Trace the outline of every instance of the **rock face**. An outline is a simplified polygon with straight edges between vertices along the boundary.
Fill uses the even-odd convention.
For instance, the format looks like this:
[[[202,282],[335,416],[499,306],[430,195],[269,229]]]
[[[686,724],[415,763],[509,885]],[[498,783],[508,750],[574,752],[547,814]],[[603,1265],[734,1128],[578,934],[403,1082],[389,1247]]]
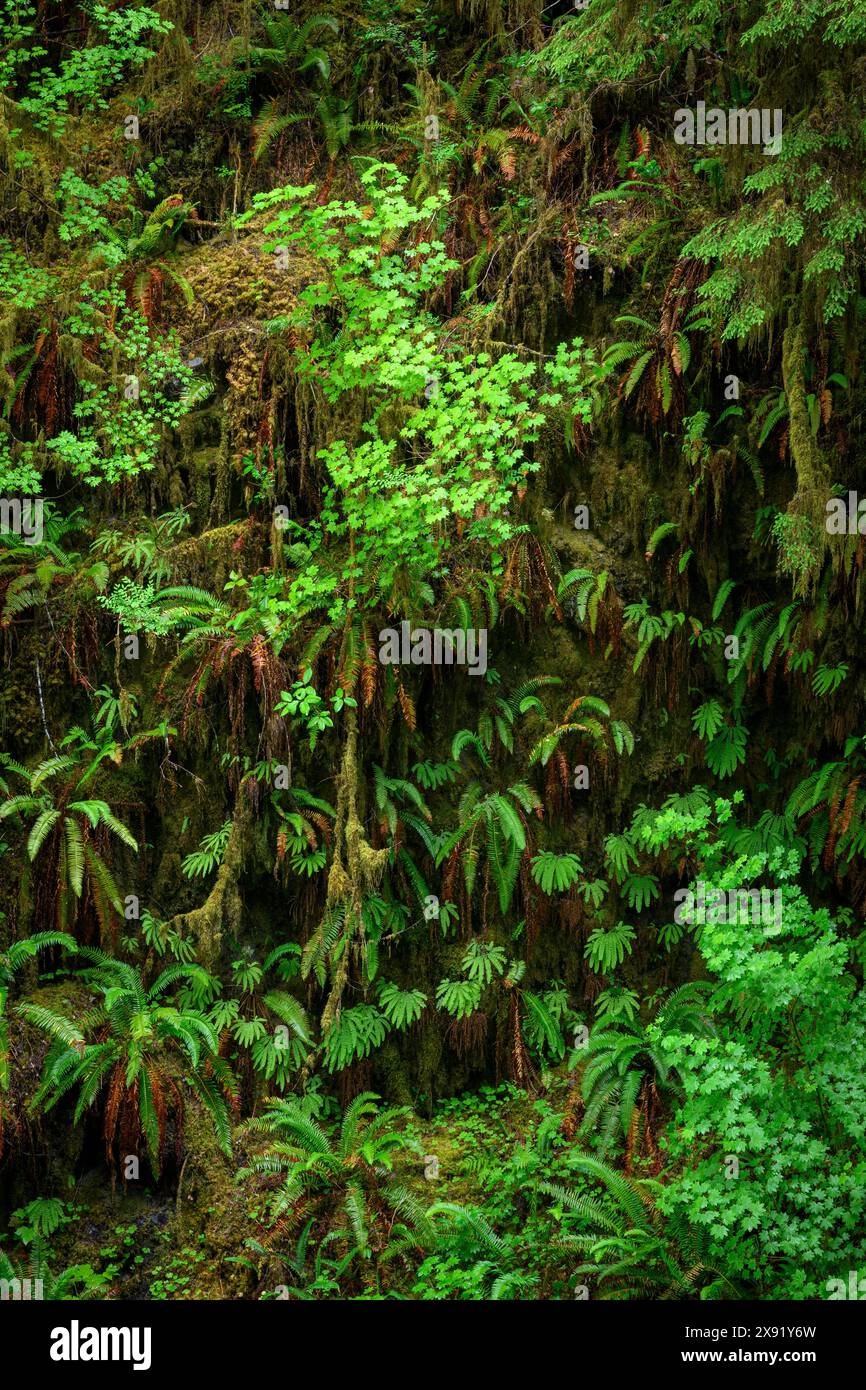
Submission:
[[[866,755],[862,727],[864,318],[863,2],[736,7],[524,0],[343,0],[333,13],[311,0],[167,0],[107,6],[0,5],[0,1242],[0,1258],[84,1265],[65,1287],[125,1298],[261,1297],[296,1280],[305,1296],[574,1297],[562,1233],[602,1260],[597,1213],[643,1261],[591,1286],[596,1293],[819,1298],[834,1268],[860,1267],[863,1173],[858,916],[866,899]],[[685,920],[675,907],[704,881],[732,904],[725,921]],[[772,923],[731,915],[762,890],[781,895]],[[732,1150],[751,1188],[721,1187],[715,1155]],[[23,962],[13,948],[40,933],[56,934]],[[808,1213],[846,1208],[842,1235]]]

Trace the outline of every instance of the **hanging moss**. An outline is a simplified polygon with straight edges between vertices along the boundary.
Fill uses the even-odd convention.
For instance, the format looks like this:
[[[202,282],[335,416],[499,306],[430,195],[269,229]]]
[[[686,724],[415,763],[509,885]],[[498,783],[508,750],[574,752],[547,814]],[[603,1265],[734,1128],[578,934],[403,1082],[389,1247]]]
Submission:
[[[201,907],[176,915],[167,924],[168,929],[195,943],[197,957],[206,969],[215,971],[219,966],[224,933],[236,938],[241,936],[244,907],[239,887],[251,841],[252,815],[245,787],[241,785],[236,799],[231,831],[214,885]]]

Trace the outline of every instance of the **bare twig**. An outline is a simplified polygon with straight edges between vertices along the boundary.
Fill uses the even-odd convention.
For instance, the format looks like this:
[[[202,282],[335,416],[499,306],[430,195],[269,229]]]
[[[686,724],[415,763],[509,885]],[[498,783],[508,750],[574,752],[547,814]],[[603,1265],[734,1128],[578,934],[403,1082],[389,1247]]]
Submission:
[[[40,710],[44,731],[53,752],[57,754],[57,749],[51,736],[47,722],[43,694],[39,661],[38,656],[35,659],[35,667]]]

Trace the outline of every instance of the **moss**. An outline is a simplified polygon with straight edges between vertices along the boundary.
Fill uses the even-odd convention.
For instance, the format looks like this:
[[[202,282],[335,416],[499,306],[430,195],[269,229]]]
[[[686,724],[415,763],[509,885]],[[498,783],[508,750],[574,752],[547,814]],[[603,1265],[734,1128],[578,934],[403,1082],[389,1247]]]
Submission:
[[[250,1272],[232,1259],[242,1252],[250,1229],[244,1190],[234,1180],[234,1165],[219,1148],[209,1119],[197,1101],[187,1102],[184,1129],[185,1156],[179,1177],[176,1200],[175,1242],[178,1247],[197,1245],[199,1236],[204,1236],[203,1247],[207,1253],[207,1260],[197,1268],[194,1295],[201,1298],[241,1297],[249,1293]]]
[[[806,548],[807,563],[796,568],[795,594],[804,595],[818,581],[828,541],[825,525],[825,506],[830,494],[831,480],[828,465],[813,435],[807,406],[805,374],[806,341],[803,323],[795,319],[792,311],[784,336],[782,358],[783,379],[789,415],[789,444],[796,471],[797,490],[787,509],[791,527],[807,532],[813,545]]]
[[[784,333],[782,359],[783,378],[789,414],[789,440],[797,476],[797,495],[801,504],[812,505],[817,497],[820,502],[820,515],[824,514],[824,503],[829,493],[829,474],[826,462],[813,436],[806,401],[805,367],[806,343],[803,325],[792,317]]]
[[[248,796],[242,783],[236,799],[232,827],[223,858],[212,889],[203,905],[188,912],[177,914],[170,921],[167,926],[195,944],[197,957],[206,970],[216,970],[219,964],[223,935],[226,931],[236,938],[241,935],[243,905],[239,885],[249,847],[252,816]]]

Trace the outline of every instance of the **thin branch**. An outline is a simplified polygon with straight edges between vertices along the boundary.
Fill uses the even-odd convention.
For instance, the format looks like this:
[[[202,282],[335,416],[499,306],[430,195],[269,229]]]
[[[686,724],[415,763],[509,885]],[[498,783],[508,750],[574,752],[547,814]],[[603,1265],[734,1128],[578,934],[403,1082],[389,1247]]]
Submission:
[[[35,659],[35,667],[39,702],[41,715],[44,731],[53,752],[57,755],[57,749],[52,738],[48,727],[44,702],[39,661],[38,656]]]

